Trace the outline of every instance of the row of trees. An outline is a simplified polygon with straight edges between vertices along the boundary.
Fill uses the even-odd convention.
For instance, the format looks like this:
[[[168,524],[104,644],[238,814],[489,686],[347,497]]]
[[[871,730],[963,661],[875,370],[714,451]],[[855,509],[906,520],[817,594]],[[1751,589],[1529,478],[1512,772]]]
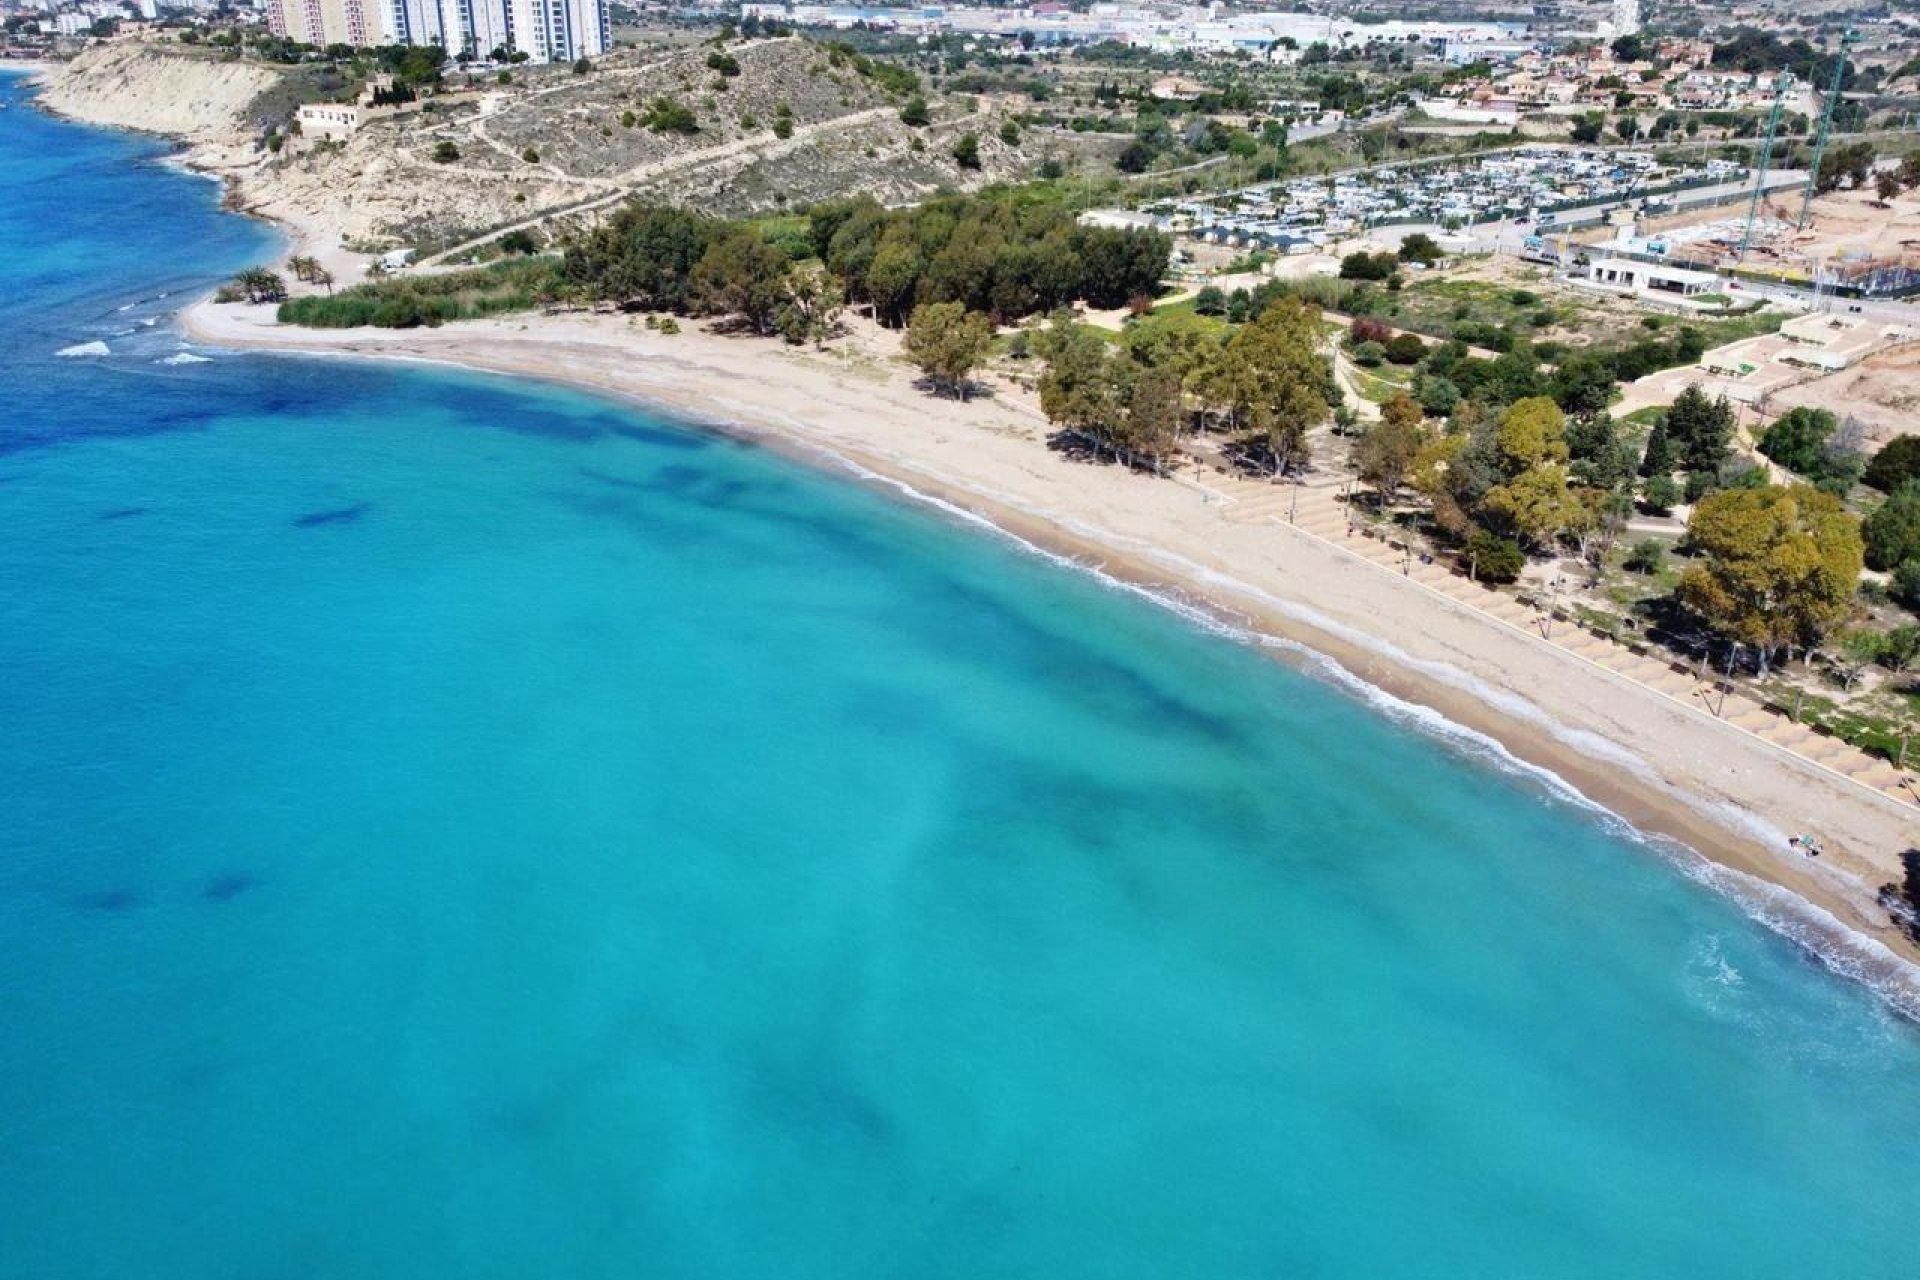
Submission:
[[[800,254],[816,254],[820,267],[801,266],[749,224],[725,222],[675,207],[628,205],[566,251],[560,270],[565,284],[585,296],[634,308],[736,316],[756,332],[789,334],[846,301],[870,304],[881,323],[899,327],[921,306],[949,302],[1002,323],[1078,301],[1109,308],[1157,292],[1171,249],[1165,236],[1150,232],[1082,227],[1058,205],[1005,191],[976,196],[943,198],[912,209],[887,210],[868,197],[815,207]]]
[[[1309,433],[1329,420],[1340,396],[1322,348],[1319,309],[1289,298],[1224,336],[1197,332],[1135,331],[1118,345],[1067,316],[1057,316],[1034,345],[1046,364],[1039,382],[1042,407],[1050,420],[1099,451],[1159,470],[1187,433],[1204,430],[1225,433],[1248,459],[1279,475],[1305,464],[1310,456]]]
[[[882,324],[900,327],[920,304],[957,301],[1004,324],[1081,300],[1097,308],[1113,308],[1157,292],[1168,265],[1172,245],[1166,236],[1152,231],[1080,226],[1069,209],[1044,193],[1003,189],[973,195],[940,198],[912,208],[889,210],[868,196],[816,205],[808,217],[812,249],[856,302],[870,303]]]

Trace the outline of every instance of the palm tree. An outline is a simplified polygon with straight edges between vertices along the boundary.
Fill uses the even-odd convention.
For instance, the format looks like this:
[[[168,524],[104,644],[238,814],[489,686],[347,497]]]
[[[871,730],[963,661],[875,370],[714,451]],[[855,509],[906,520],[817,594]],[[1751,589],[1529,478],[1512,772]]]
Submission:
[[[325,285],[329,296],[331,296],[334,277],[331,272],[316,262],[309,278],[311,283]]]
[[[252,267],[235,274],[233,282],[244,295],[249,303],[276,302],[286,300],[287,292],[283,278],[277,273],[262,267]]]
[[[319,267],[317,260],[310,256],[302,255],[294,255],[289,258],[287,264],[297,279],[303,281],[311,281]]]

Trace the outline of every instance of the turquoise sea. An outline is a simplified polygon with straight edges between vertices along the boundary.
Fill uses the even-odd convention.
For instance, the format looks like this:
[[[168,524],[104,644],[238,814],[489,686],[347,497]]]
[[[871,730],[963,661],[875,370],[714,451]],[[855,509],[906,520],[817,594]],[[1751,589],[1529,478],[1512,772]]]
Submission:
[[[269,250],[264,229],[217,213],[215,187],[159,165],[160,145],[47,120],[0,79],[0,351],[9,395],[0,422],[0,1277],[442,1277],[1887,1277],[1911,1275],[1920,1167],[1920,1030],[1649,848],[1552,790],[1146,602],[921,508],[627,407],[504,380],[348,363],[188,352],[165,318],[183,295]]]

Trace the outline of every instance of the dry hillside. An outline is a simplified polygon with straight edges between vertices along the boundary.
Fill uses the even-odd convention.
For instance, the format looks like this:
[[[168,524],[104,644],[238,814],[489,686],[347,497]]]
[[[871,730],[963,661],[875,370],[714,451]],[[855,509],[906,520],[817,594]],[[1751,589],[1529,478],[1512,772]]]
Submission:
[[[326,209],[328,222],[354,242],[410,245],[429,255],[517,225],[555,234],[633,194],[727,214],[768,212],[850,192],[868,192],[892,203],[914,200],[942,188],[968,189],[998,179],[1030,175],[1050,156],[1072,166],[1094,143],[1029,135],[1010,147],[999,138],[1004,117],[992,106],[930,94],[931,126],[911,129],[899,117],[906,94],[890,92],[820,45],[794,38],[734,44],[726,53],[738,63],[738,74],[722,75],[707,66],[710,46],[662,52],[622,51],[583,75],[555,67],[502,86],[488,81],[370,126],[340,147],[295,140],[246,183],[249,197],[266,208]],[[690,133],[648,128],[649,117],[663,101],[691,111],[696,128]],[[963,168],[950,153],[967,131],[977,135],[980,167]],[[451,143],[459,158],[435,161],[441,143]]]

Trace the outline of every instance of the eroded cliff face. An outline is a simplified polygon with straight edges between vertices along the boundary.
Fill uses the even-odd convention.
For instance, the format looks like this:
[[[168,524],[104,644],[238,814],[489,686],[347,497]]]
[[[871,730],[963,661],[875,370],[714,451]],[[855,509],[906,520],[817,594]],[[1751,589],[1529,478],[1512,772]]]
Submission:
[[[217,54],[184,49],[161,49],[135,42],[95,46],[47,76],[41,99],[50,109],[84,122],[168,134],[196,142],[231,141],[253,127],[250,108],[257,98],[278,86],[282,76],[274,70],[258,64],[223,60]]]

